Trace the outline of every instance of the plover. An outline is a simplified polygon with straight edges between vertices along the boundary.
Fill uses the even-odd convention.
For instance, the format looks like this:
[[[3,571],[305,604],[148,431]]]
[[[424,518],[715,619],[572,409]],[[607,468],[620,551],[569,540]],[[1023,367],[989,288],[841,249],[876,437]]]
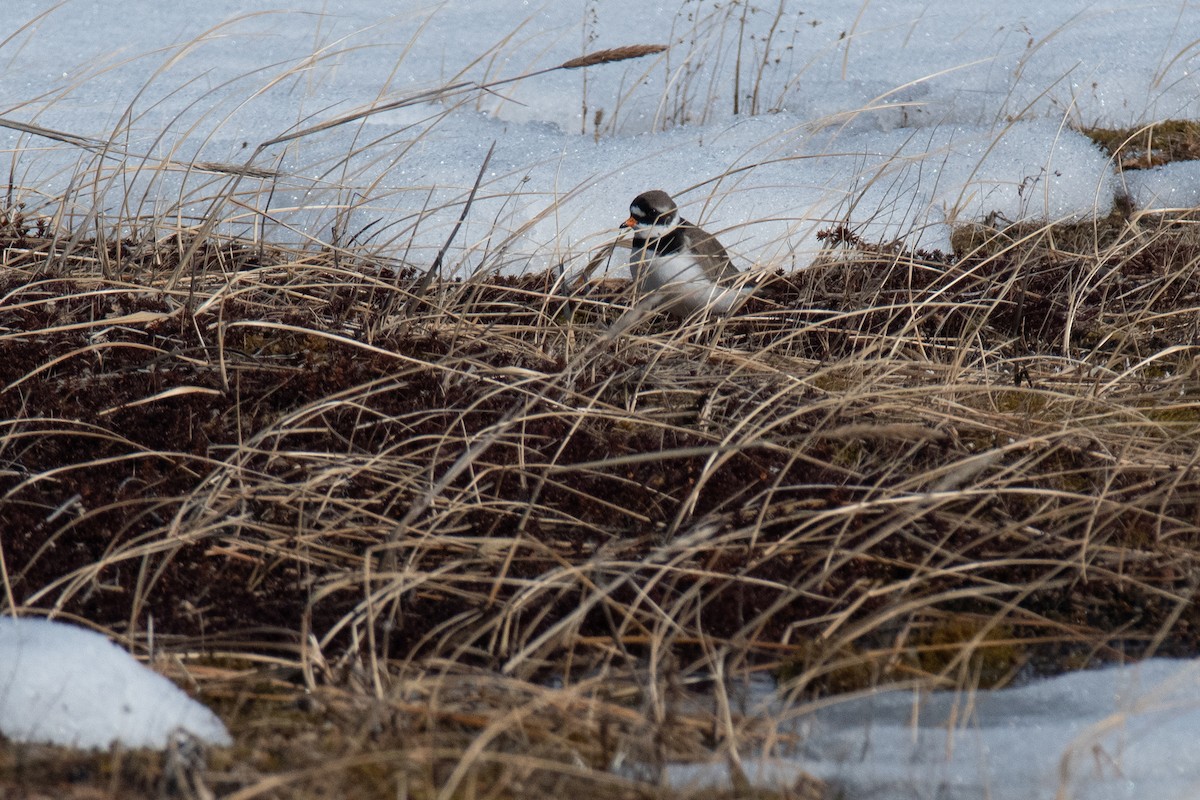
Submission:
[[[680,216],[675,201],[663,190],[651,190],[638,195],[630,205],[630,217],[619,227],[633,229],[634,233],[630,268],[635,283],[649,308],[663,310],[678,318],[684,318],[702,309],[725,315],[751,292],[746,286],[730,285],[741,273],[732,263],[725,249],[715,237]]]

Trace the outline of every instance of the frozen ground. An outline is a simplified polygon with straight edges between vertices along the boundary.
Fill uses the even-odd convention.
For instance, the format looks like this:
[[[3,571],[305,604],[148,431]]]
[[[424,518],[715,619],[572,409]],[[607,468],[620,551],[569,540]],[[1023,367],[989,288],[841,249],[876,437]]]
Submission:
[[[1118,191],[1149,205],[1174,205],[1197,195],[1200,179],[1193,169],[1118,177],[1111,163],[1071,125],[1123,126],[1199,114],[1200,6],[1187,2],[1135,3],[1124,0],[964,4],[947,0],[890,3],[784,2],[457,2],[398,5],[387,15],[371,2],[296,2],[289,11],[246,12],[233,0],[99,3],[9,0],[1,56],[0,117],[111,142],[108,159],[52,139],[10,131],[0,138],[0,168],[11,171],[31,208],[49,213],[63,193],[77,223],[97,207],[105,217],[183,225],[216,212],[231,233],[366,244],[426,264],[448,236],[491,142],[497,146],[478,199],[450,259],[462,271],[481,267],[515,271],[559,264],[578,270],[593,249],[612,240],[634,194],[658,186],[676,195],[690,217],[720,230],[740,266],[789,267],[806,265],[817,249],[816,231],[844,220],[870,240],[904,239],[909,245],[948,250],[951,224],[964,221],[1071,220],[1106,213]],[[236,203],[211,201],[231,187],[229,176],[181,167],[198,160],[244,164],[259,144],[282,134],[458,81],[488,82],[550,67],[588,51],[637,43],[672,44],[664,55],[537,77],[386,112],[262,150],[253,164],[280,172],[275,180],[243,178],[236,184]]]

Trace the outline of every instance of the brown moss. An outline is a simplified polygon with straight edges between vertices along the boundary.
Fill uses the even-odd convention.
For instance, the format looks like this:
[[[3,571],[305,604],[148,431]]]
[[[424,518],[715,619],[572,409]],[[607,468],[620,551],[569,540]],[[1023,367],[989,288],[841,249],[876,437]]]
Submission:
[[[1166,120],[1133,128],[1110,129],[1098,128],[1086,128],[1082,131],[1106,151],[1122,169],[1146,169],[1172,162],[1200,158],[1200,124],[1192,120]]]

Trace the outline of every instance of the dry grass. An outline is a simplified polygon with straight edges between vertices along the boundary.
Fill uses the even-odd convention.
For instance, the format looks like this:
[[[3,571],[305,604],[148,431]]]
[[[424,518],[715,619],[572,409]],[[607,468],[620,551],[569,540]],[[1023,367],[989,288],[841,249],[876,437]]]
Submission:
[[[1193,221],[1117,215],[1094,226],[963,231],[957,258],[874,247],[837,228],[827,231],[828,252],[812,270],[773,277],[736,317],[677,325],[656,317],[613,341],[604,335],[623,299],[610,284],[569,287],[554,275],[429,284],[419,271],[226,240],[82,242],[11,215],[3,230],[0,514],[7,610],[84,617],[144,652],[149,622],[176,675],[221,709],[240,742],[203,772],[167,779],[171,765],[131,769],[127,761],[81,770],[86,785],[152,793],[190,781],[236,796],[468,796],[497,785],[501,796],[569,790],[644,795],[662,762],[766,740],[720,698],[698,706],[685,686],[764,669],[789,679],[799,696],[902,681],[934,686],[1001,685],[1022,670],[1055,671],[1155,653],[1194,654],[1200,392],[1194,356],[1200,247]],[[61,763],[24,752],[14,791],[63,776]]]

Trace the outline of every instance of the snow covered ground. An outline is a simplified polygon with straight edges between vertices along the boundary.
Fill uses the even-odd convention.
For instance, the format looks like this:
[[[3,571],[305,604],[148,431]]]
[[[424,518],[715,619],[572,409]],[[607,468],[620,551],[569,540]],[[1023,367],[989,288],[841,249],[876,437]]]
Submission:
[[[634,194],[661,187],[675,195],[689,217],[719,230],[740,266],[799,267],[812,260],[818,229],[845,220],[869,240],[904,239],[909,245],[948,250],[951,225],[964,221],[1074,220],[1108,212],[1116,192],[1128,193],[1144,206],[1189,204],[1200,200],[1200,173],[1190,165],[1124,176],[1072,125],[1124,126],[1199,114],[1200,6],[1186,2],[1138,3],[1122,0],[966,4],[945,0],[885,4],[779,0],[746,3],[534,2],[481,1],[391,5],[386,13],[370,2],[295,2],[288,11],[247,11],[235,0],[99,3],[9,0],[5,25],[27,23],[1,40],[0,61],[8,78],[0,84],[0,117],[110,142],[107,160],[77,146],[10,130],[0,135],[0,169],[13,171],[31,209],[49,212],[64,191],[77,222],[96,206],[109,218],[152,218],[165,223],[208,215],[229,177],[180,167],[195,160],[244,164],[260,143],[292,131],[459,81],[489,82],[560,64],[587,51],[640,43],[672,44],[661,56],[560,72],[385,112],[262,150],[253,165],[281,172],[275,180],[244,178],[237,183],[237,203],[218,204],[228,232],[296,239],[365,243],[428,264],[453,227],[490,144],[497,148],[451,260],[460,269],[580,269],[593,249],[612,240]]]
[[[36,214],[69,213],[73,225],[112,223],[160,231],[216,212],[227,232],[365,245],[424,264],[447,238],[492,142],[496,152],[449,262],[464,270],[581,269],[594,249],[612,241],[634,194],[652,187],[671,191],[689,217],[718,231],[741,267],[802,268],[817,253],[817,230],[844,221],[867,238],[946,250],[953,224],[971,221],[1078,220],[1106,213],[1122,192],[1144,208],[1200,205],[1200,171],[1194,163],[1123,175],[1075,126],[1132,126],[1166,118],[1200,118],[1200,3],[1123,0],[852,2],[838,0],[646,3],[641,0],[515,3],[510,0],[382,5],[368,0],[291,1],[289,11],[248,11],[236,0],[7,1],[0,29],[0,119],[85,137],[85,144],[8,128],[0,132],[0,172],[15,175],[15,197]],[[1139,667],[1074,675],[995,695],[870,698],[797,722],[808,734],[801,753],[758,763],[746,753],[746,772],[767,782],[802,767],[841,784],[856,798],[1188,798],[1200,795],[1200,768],[1192,743],[1200,730],[1200,689],[1193,666],[1156,661]],[[258,150],[273,137],[460,81],[486,82],[522,75],[604,47],[670,43],[664,55],[537,77],[396,109]],[[50,714],[56,701],[18,689],[26,677],[10,640],[0,652],[0,705],[33,699],[35,714]],[[77,744],[111,742],[110,729],[87,730],[94,718],[87,705],[71,705]],[[247,164],[276,172],[273,179],[186,168],[197,161]],[[728,781],[724,771],[680,767],[674,781]],[[91,681],[107,668],[99,657],[87,660]],[[965,707],[960,723],[946,724],[950,707]],[[78,680],[49,672],[66,693]],[[116,690],[90,693],[100,703]]]
[[[98,633],[73,625],[36,618],[16,618],[0,615],[0,736],[19,742],[38,742],[86,748],[106,748],[115,743],[131,748],[165,748],[173,736],[184,732],[212,744],[226,745],[232,742],[224,725],[210,710],[196,702],[168,680],[147,668]]]
[[[1191,744],[1200,730],[1200,662],[1161,660],[1124,667],[1075,673],[1009,690],[973,693],[885,692],[839,703],[812,714],[797,715],[769,697],[760,712],[764,717],[782,719],[779,731],[800,736],[796,751],[743,758],[741,766],[748,780],[757,785],[782,790],[794,785],[802,772],[825,779],[856,800],[964,800],[968,798],[994,800],[1191,800],[1200,795],[1200,755]],[[674,786],[731,786],[727,761],[707,765],[676,766],[668,772]]]

